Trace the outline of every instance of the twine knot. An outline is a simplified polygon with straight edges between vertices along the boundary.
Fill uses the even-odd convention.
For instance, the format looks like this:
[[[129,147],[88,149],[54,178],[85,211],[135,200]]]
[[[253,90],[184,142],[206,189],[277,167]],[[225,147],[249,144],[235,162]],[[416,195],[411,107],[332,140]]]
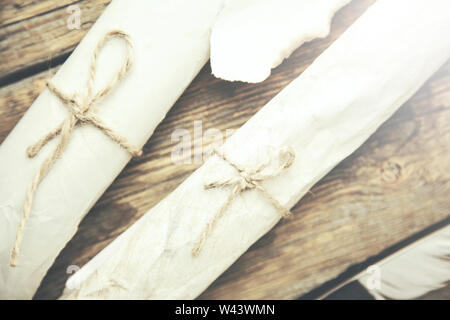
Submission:
[[[51,82],[47,83],[48,88],[62,103],[68,110],[70,114],[60,125],[51,131],[32,145],[27,148],[27,155],[31,158],[37,155],[42,148],[51,140],[57,136],[61,137],[59,142],[53,151],[43,162],[28,189],[21,218],[15,240],[10,259],[10,264],[12,267],[16,266],[22,240],[24,228],[31,212],[34,196],[38,186],[53,166],[57,159],[61,156],[72,136],[75,127],[85,124],[90,124],[98,128],[107,136],[126,150],[133,156],[138,156],[142,154],[142,151],[134,146],[124,137],[117,133],[106,125],[96,114],[95,105],[107,95],[129,71],[132,64],[133,50],[133,46],[129,36],[121,31],[115,30],[107,33],[99,42],[93,53],[90,66],[86,92],[82,94],[77,93],[72,95],[68,95],[53,85]],[[94,94],[93,90],[97,67],[97,58],[107,41],[113,38],[117,38],[122,39],[126,43],[127,53],[125,61],[118,72],[111,78],[107,86],[98,92]]]
[[[210,222],[206,226],[192,252],[194,256],[198,255],[201,251],[204,243],[216,223],[230,205],[237,195],[247,190],[259,190],[271,203],[284,218],[290,216],[291,212],[283,206],[262,186],[261,182],[266,179],[277,176],[292,165],[295,158],[295,154],[292,148],[288,147],[280,149],[275,159],[271,158],[266,162],[254,168],[242,167],[231,161],[223,154],[216,151],[214,153],[237,170],[238,175],[224,180],[219,180],[205,184],[204,188],[207,190],[210,189],[232,186],[233,188],[226,201],[219,209]]]
[[[257,181],[256,177],[253,177],[250,173],[243,171],[244,172],[240,172],[240,175],[229,179],[225,181],[221,182],[214,182],[206,184],[205,185],[204,187],[206,190],[215,188],[219,187],[223,187],[229,185],[234,185],[238,187],[239,189],[243,191],[257,188]]]

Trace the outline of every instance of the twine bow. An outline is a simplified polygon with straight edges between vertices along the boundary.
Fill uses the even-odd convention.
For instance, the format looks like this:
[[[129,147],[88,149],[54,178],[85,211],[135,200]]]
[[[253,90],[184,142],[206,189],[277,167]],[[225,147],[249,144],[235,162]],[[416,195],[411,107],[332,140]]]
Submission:
[[[135,147],[124,137],[117,133],[106,125],[96,114],[94,106],[100,102],[118,83],[128,72],[132,66],[133,48],[129,35],[121,31],[114,30],[109,32],[100,40],[95,49],[91,61],[87,85],[87,89],[84,95],[80,96],[79,94],[70,95],[66,94],[56,87],[51,83],[47,84],[49,90],[60,100],[71,114],[55,128],[35,143],[27,148],[27,155],[31,158],[37,155],[42,148],[51,140],[59,135],[60,137],[59,142],[53,151],[43,162],[39,170],[33,179],[29,187],[26,195],[22,214],[10,259],[10,264],[12,267],[16,266],[20,250],[25,225],[30,215],[36,190],[41,182],[45,177],[66,148],[72,136],[75,127],[85,124],[90,124],[98,128],[111,139],[132,155],[137,156],[141,155],[141,150]],[[125,62],[120,69],[110,80],[107,86],[94,95],[93,90],[97,66],[97,59],[106,42],[114,38],[118,38],[124,40],[127,46],[127,54]]]
[[[219,157],[236,169],[238,175],[224,180],[220,180],[205,184],[204,188],[207,190],[209,189],[220,188],[228,186],[232,186],[233,188],[226,201],[219,209],[211,221],[207,224],[192,252],[194,256],[198,255],[201,251],[204,243],[217,222],[228,208],[234,199],[241,193],[247,190],[251,190],[255,189],[260,191],[271,203],[284,218],[290,216],[291,212],[283,206],[262,186],[261,182],[266,179],[277,176],[292,165],[295,158],[295,152],[290,148],[283,148],[278,153],[278,162],[274,164],[274,159],[269,159],[269,161],[253,169],[242,167],[231,161],[223,154],[215,152]]]

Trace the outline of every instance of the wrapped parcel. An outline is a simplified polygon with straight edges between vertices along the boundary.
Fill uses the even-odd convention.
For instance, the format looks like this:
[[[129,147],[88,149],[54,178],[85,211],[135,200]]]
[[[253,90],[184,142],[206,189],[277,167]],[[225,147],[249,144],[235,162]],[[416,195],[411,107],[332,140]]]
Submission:
[[[27,148],[56,127],[71,115],[56,95],[47,88],[37,99],[0,147],[0,298],[15,299],[31,298],[57,255],[74,234],[81,220],[130,159],[130,154],[98,128],[89,124],[78,126],[74,129],[65,149],[35,191],[30,213],[21,233],[22,239],[15,267],[10,267],[10,260],[26,198],[27,191],[44,161],[59,143],[60,137],[55,137],[45,145],[34,158],[27,157]],[[114,0],[105,11],[51,81],[58,90],[72,96],[83,96],[88,88],[90,64],[95,48],[104,36],[114,30],[119,30],[128,36],[133,48],[132,66],[129,71],[95,107],[96,116],[110,128],[128,141],[131,145],[141,148],[170,108],[209,58],[209,37],[211,25],[222,6],[222,0],[196,0],[192,1],[176,0],[161,1],[137,0],[132,1]],[[111,39],[97,56],[93,94],[101,91],[124,64],[127,48],[123,41]]]
[[[233,199],[208,234],[199,253],[192,253],[205,229],[236,189],[230,184],[209,189],[204,188],[214,181],[229,181],[235,178],[239,181],[240,173],[231,163],[247,168],[258,168],[260,164],[277,157],[280,149],[289,148],[296,155],[293,163],[282,172],[264,180],[260,183],[276,201],[286,208],[290,208],[322,177],[357,148],[408,99],[419,89],[422,85],[450,56],[450,37],[442,36],[450,33],[450,3],[446,0],[379,0],[372,6],[300,76],[291,83],[265,106],[227,141],[220,150],[229,161],[214,155],[175,190],[109,245],[68,280],[64,299],[194,299],[257,240],[272,228],[281,218],[280,212],[260,189],[243,191]]]

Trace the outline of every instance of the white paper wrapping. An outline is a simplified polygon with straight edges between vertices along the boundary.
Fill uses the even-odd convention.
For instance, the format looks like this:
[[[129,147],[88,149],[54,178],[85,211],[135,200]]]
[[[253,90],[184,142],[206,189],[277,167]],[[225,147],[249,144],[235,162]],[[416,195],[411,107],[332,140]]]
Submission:
[[[262,160],[269,152],[283,146],[290,146],[295,150],[296,159],[293,165],[282,174],[262,183],[283,206],[291,207],[323,176],[358,147],[416,91],[450,56],[450,37],[445,36],[450,32],[450,2],[446,0],[379,0],[302,74],[265,106],[227,141],[223,149],[231,161],[250,166]],[[193,256],[191,252],[204,228],[227,198],[232,187],[204,191],[204,183],[237,174],[227,163],[217,157],[212,157],[173,192],[158,204],[69,279],[64,299],[190,299],[196,297],[258,239],[273,227],[280,219],[280,215],[258,191],[243,192],[232,204],[219,220],[206,242],[199,256]]]
[[[352,0],[228,0],[215,23],[211,33],[211,63],[212,73],[217,77],[230,81],[260,82],[266,79],[271,73],[271,69],[277,66],[297,48],[306,42],[318,38],[325,37],[329,34],[331,21],[336,11]]]
[[[17,267],[13,268],[9,266],[10,255],[17,230],[27,189],[43,160],[56,145],[58,138],[48,143],[36,158],[31,159],[26,156],[26,148],[59,124],[68,114],[67,110],[48,90],[44,90],[0,147],[0,298],[23,299],[31,298],[48,269],[60,251],[74,234],[80,221],[130,159],[129,154],[103,134],[100,130],[88,125],[76,128],[67,149],[37,189],[30,218],[26,224]],[[132,0],[114,0],[107,8],[51,82],[68,94],[86,90],[89,65],[93,51],[98,42],[108,31],[118,29],[129,34],[134,45],[134,62],[131,71],[101,103],[98,107],[98,114],[112,128],[138,147],[142,146],[150,136],[159,122],[209,58],[209,30],[222,4],[223,0]],[[99,56],[95,89],[100,89],[123,62],[125,46],[120,40],[109,43]]]

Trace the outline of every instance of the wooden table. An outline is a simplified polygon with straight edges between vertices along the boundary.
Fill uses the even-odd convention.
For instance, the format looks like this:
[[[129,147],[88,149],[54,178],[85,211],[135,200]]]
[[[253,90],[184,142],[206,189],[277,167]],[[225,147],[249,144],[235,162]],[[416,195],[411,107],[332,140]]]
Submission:
[[[435,228],[450,223],[450,64],[447,63],[388,121],[361,147],[326,176],[293,208],[294,218],[282,222],[250,248],[247,252],[206,290],[200,298],[251,299],[313,297],[338,280],[349,276],[403,245]],[[193,134],[194,120],[202,120],[203,132],[210,128],[237,129],[292,80],[304,71],[320,53],[330,45],[375,0],[355,0],[336,14],[329,37],[305,44],[272,73],[270,78],[259,84],[230,83],[213,78],[207,64],[169,113],[144,148],[144,156],[131,161],[82,222],[78,232],[61,253],[48,273],[35,297],[39,299],[53,299],[58,297],[68,276],[66,272],[69,265],[83,265],[178,185],[201,164],[180,165],[171,162],[171,151],[178,142],[171,140],[171,133],[178,128],[185,128]],[[67,57],[106,6],[110,0],[66,0],[60,1],[0,0],[0,144],[43,88],[46,81]],[[68,18],[67,7],[74,2],[81,8],[81,30],[69,30],[65,24]]]

